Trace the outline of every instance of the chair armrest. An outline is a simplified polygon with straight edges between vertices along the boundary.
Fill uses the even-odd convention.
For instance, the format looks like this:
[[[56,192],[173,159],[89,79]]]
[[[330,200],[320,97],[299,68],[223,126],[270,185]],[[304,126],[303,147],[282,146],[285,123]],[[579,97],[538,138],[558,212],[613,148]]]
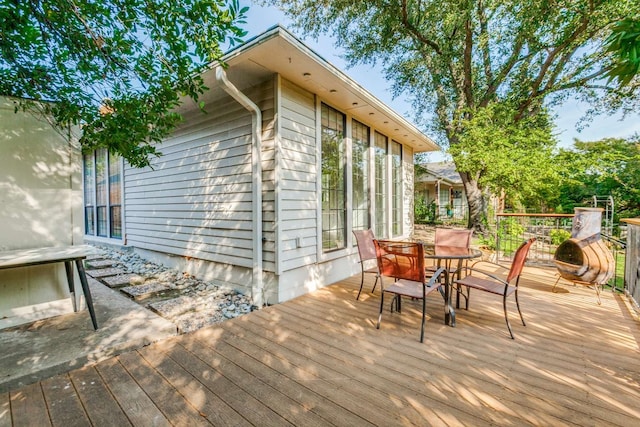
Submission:
[[[472,267],[467,267],[466,270],[468,270],[472,272],[476,272],[484,275],[503,284],[509,287],[509,283],[505,280],[495,275],[479,269]],[[495,263],[490,263],[493,264]],[[497,265],[499,264],[494,264]]]
[[[439,267],[431,277],[427,283],[424,283],[424,286],[429,287],[433,287],[439,279],[439,278],[443,273],[445,277],[445,283],[449,283],[449,272],[443,267]]]
[[[479,260],[472,264],[470,268],[476,268],[476,265],[481,264],[488,264],[492,266],[501,268],[505,270],[510,270],[510,267],[506,266],[500,264],[485,260]]]

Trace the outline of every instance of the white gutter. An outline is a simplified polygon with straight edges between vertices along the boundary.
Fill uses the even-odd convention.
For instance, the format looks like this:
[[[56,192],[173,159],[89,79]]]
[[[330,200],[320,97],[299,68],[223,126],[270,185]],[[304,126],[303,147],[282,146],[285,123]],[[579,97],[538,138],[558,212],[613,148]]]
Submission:
[[[262,141],[261,137],[262,131],[262,116],[260,108],[235,86],[228,79],[226,73],[222,66],[218,66],[215,71],[215,75],[216,79],[227,93],[252,114],[252,183],[252,220],[254,228],[253,239],[253,263],[252,286],[252,296],[253,304],[260,307],[266,303],[264,294],[263,275],[262,236],[262,176],[261,153]]]

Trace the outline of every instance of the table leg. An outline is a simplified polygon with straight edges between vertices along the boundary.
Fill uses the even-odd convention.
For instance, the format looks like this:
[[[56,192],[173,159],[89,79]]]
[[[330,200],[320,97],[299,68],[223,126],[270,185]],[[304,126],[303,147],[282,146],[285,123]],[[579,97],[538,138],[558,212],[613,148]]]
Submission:
[[[451,293],[452,281],[450,280],[448,272],[445,272],[445,276],[444,291],[441,291],[441,294],[445,302],[445,324],[449,325],[452,327],[456,327],[455,314],[455,310],[451,303]]]
[[[76,299],[75,295],[75,291],[72,262],[70,261],[65,261],[64,264],[71,298],[74,312],[78,312]]]
[[[456,309],[460,309],[460,293],[456,287],[456,299],[455,297],[456,303]],[[461,277],[462,259],[460,259],[458,263],[457,276],[457,280],[461,279]],[[454,281],[453,279],[451,280],[452,286],[452,293],[453,291],[453,285]]]
[[[88,284],[84,267],[81,259],[75,260],[77,269],[79,275],[83,290],[84,295],[94,328],[94,330],[98,330],[98,326],[94,309],[92,298]]]

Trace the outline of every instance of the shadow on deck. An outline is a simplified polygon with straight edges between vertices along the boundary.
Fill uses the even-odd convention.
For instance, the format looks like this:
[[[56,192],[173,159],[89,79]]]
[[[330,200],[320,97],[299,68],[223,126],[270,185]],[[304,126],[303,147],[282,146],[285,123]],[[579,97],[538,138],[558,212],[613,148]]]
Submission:
[[[499,297],[472,292],[470,311],[458,310],[456,328],[444,326],[441,299],[436,294],[428,299],[428,318],[424,345],[419,343],[420,307],[405,302],[402,314],[390,314],[386,306],[380,331],[375,329],[380,295],[366,293],[356,302],[359,275],[302,297],[190,334],[176,337],[0,395],[0,425],[65,425],[71,420],[76,424],[113,425],[313,425],[528,425],[636,425],[640,417],[640,325],[621,296],[604,291],[600,307],[592,289],[563,285],[553,294],[554,270],[527,268],[522,278],[520,299],[527,326],[519,324],[513,300],[509,306],[516,340],[509,339]],[[369,292],[373,280],[364,285]]]

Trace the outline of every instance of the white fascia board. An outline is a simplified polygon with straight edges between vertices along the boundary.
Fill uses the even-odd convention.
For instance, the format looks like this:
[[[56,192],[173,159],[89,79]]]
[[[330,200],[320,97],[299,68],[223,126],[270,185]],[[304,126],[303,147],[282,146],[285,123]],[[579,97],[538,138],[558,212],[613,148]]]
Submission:
[[[344,105],[337,105],[336,108],[342,109],[349,113],[366,124],[371,124],[370,112],[365,114],[362,107],[375,112],[376,118],[384,117],[384,121],[374,126],[389,137],[413,148],[415,152],[436,151],[441,148],[413,124],[396,112],[335,66],[308,47],[283,27],[277,25],[226,54],[222,59],[223,63],[228,64],[230,68],[248,59],[259,65],[279,74],[331,103],[333,93],[318,93],[317,86],[318,81],[329,81],[336,82],[335,86],[350,92],[367,105],[354,108],[350,104]],[[302,53],[302,59],[311,67],[321,75],[311,76],[306,83],[300,75],[294,75],[288,72],[290,57],[267,50],[262,56],[254,49],[272,49],[278,45],[264,46],[271,41],[278,38],[293,48],[293,52]],[[341,95],[337,93],[336,100]]]

